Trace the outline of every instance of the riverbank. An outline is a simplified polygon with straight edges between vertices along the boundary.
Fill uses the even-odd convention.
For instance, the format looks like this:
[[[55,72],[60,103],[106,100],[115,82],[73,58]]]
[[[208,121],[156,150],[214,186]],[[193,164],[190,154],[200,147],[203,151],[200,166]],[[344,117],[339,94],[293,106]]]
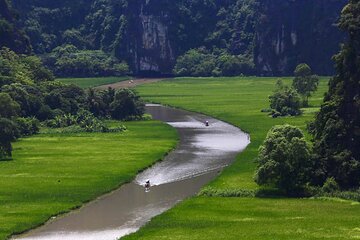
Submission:
[[[202,196],[190,199],[151,221],[147,226],[136,233],[123,239],[253,239],[313,239],[317,238],[338,239],[348,239],[360,237],[358,229],[360,206],[357,202],[330,200],[293,199],[267,199],[251,198],[207,197]],[[307,122],[312,120],[322,101],[327,88],[328,78],[321,78],[319,89],[310,100],[311,108],[303,109],[304,113],[301,117],[292,117],[272,119],[261,110],[269,107],[268,98],[275,86],[276,78],[257,78],[245,77],[243,78],[181,78],[143,86],[137,88],[142,97],[149,101],[165,104],[193,111],[204,113],[233,124],[251,134],[251,143],[245,151],[237,157],[236,162],[226,169],[221,175],[205,188],[205,192],[215,192],[219,195],[230,196],[235,192],[246,191],[256,191],[258,188],[253,179],[258,148],[264,139],[269,129],[275,125],[288,123],[305,129]],[[290,84],[292,78],[283,78],[286,84]]]
[[[5,239],[15,233],[19,233],[37,226],[45,222],[52,216],[66,212],[117,188],[118,186],[130,181],[137,175],[138,171],[151,165],[160,159],[177,144],[177,134],[175,130],[165,124],[154,121],[145,121],[143,122],[129,122],[125,123],[128,129],[125,133],[90,133],[68,134],[41,134],[28,138],[19,139],[14,145],[13,161],[0,162],[0,239]]]

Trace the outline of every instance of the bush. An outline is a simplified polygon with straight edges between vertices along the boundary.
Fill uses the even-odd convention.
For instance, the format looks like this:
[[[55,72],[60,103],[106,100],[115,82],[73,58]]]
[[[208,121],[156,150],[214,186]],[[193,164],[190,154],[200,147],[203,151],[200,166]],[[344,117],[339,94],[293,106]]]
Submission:
[[[278,80],[275,91],[274,92],[269,98],[270,102],[270,107],[274,110],[272,114],[273,117],[284,116],[296,116],[301,114],[300,108],[301,106],[301,101],[299,95],[293,88],[289,88],[288,86],[284,86],[283,82],[280,80]]]
[[[16,121],[17,127],[18,125],[19,134],[22,136],[29,136],[35,134],[39,132],[39,121],[35,118],[17,118]]]
[[[309,178],[312,165],[312,161],[310,155],[310,148],[301,130],[296,127],[288,125],[281,126],[275,126],[269,131],[263,144],[259,149],[259,153],[257,161],[258,165],[254,180],[261,186],[270,187],[274,187],[286,192],[287,194],[294,195],[303,194],[305,186],[309,182]]]
[[[126,127],[123,126],[113,129],[108,128],[104,123],[104,122],[95,117],[91,112],[85,110],[81,110],[78,114],[74,115],[68,114],[57,116],[53,119],[49,120],[45,122],[48,127],[52,128],[71,128],[70,132],[75,132],[79,132],[81,128],[83,132],[117,132],[126,130]],[[66,129],[65,132],[69,132],[68,129]]]
[[[114,101],[112,102],[110,106],[111,110],[111,114],[114,119],[123,120],[125,120],[131,118],[142,117],[145,111],[145,104],[135,92],[129,89],[121,89],[115,93]]]
[[[326,193],[330,193],[339,191],[340,189],[339,185],[338,184],[334,178],[332,177],[331,177],[327,179],[322,188],[322,191]]]

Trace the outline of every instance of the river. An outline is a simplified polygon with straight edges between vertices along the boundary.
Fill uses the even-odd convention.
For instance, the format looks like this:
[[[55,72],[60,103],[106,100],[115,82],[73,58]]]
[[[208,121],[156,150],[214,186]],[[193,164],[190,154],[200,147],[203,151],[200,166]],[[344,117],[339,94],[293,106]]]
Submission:
[[[154,104],[148,104],[146,110],[156,119],[167,123],[178,130],[180,141],[177,147],[162,161],[138,175],[134,181],[121,187],[117,190],[85,205],[81,208],[63,216],[51,220],[43,226],[15,238],[25,240],[75,240],[79,239],[86,240],[113,240],[136,231],[145,224],[153,217],[162,213],[186,198],[197,194],[202,187],[216,177],[220,171],[234,161],[236,155],[243,151],[250,142],[249,136],[234,126],[204,115]],[[149,192],[145,192],[143,185],[148,178],[152,186]],[[209,121],[209,126],[205,126],[205,121]]]

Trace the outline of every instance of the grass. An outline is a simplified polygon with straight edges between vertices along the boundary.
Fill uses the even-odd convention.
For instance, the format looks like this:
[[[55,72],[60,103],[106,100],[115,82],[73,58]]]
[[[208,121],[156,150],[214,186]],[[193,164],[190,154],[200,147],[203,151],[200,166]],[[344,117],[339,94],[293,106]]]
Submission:
[[[135,234],[124,238],[124,240],[141,239],[141,240],[152,239],[164,239],[179,240],[196,239],[200,240],[207,239],[219,240],[217,239],[252,240],[258,239],[265,240],[283,240],[326,239],[341,240],[356,239],[360,238],[360,215],[354,212],[360,213],[360,204],[354,204],[350,202],[339,202],[328,200],[290,199],[229,198],[223,198],[215,197],[211,198],[197,197],[190,200],[185,201],[162,215],[156,217],[144,228]]]
[[[14,233],[18,233],[42,224],[52,216],[60,213],[65,212],[116,188],[120,185],[133,179],[140,169],[144,169],[163,157],[166,153],[177,144],[177,132],[165,124],[154,121],[145,121],[143,122],[129,122],[125,123],[128,129],[125,133],[91,133],[69,134],[41,134],[28,138],[24,138],[14,144],[13,161],[0,162],[0,239],[5,239]],[[111,122],[112,127],[117,123]]]
[[[301,199],[218,197],[198,196],[190,199],[154,219],[138,232],[123,239],[129,240],[134,239],[249,239],[253,240],[274,239],[360,239],[360,206],[358,202],[340,201],[324,199]],[[253,180],[254,171],[256,166],[253,160],[257,157],[258,148],[263,141],[269,129],[274,125],[288,123],[305,129],[307,121],[312,120],[322,101],[323,96],[327,89],[328,78],[321,78],[319,89],[310,100],[311,108],[304,109],[304,114],[300,117],[292,117],[273,119],[260,110],[269,107],[268,98],[275,86],[276,78],[247,78],[181,78],[143,86],[137,88],[140,94],[149,101],[156,102],[207,114],[231,123],[251,134],[251,143],[245,151],[238,156],[234,164],[224,170],[219,177],[202,190],[225,196],[229,193],[251,193],[259,189]],[[287,84],[291,84],[291,78],[283,78]]]
[[[94,78],[59,78],[55,80],[68,84],[74,84],[82,88],[88,88],[115,83],[128,80],[131,78],[129,77],[98,77]]]

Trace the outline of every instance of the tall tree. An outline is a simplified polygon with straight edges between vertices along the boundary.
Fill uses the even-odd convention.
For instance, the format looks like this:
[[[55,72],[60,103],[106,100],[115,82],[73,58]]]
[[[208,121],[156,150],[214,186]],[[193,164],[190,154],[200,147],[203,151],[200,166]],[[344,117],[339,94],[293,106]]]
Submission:
[[[343,10],[339,23],[339,27],[348,33],[348,40],[342,47],[341,52],[334,57],[336,62],[337,70],[336,76],[331,80],[329,85],[330,89],[326,95],[320,113],[317,115],[314,126],[314,131],[315,149],[317,169],[314,183],[321,184],[328,178],[333,176],[342,188],[352,188],[360,186],[360,82],[360,0],[350,0],[348,4]]]
[[[303,102],[303,106],[308,106],[308,99],[311,95],[311,94],[317,90],[319,82],[319,78],[315,75],[312,74],[312,70],[311,69],[307,64],[303,63],[297,66],[294,72],[295,77],[293,80],[293,86],[302,97]]]

